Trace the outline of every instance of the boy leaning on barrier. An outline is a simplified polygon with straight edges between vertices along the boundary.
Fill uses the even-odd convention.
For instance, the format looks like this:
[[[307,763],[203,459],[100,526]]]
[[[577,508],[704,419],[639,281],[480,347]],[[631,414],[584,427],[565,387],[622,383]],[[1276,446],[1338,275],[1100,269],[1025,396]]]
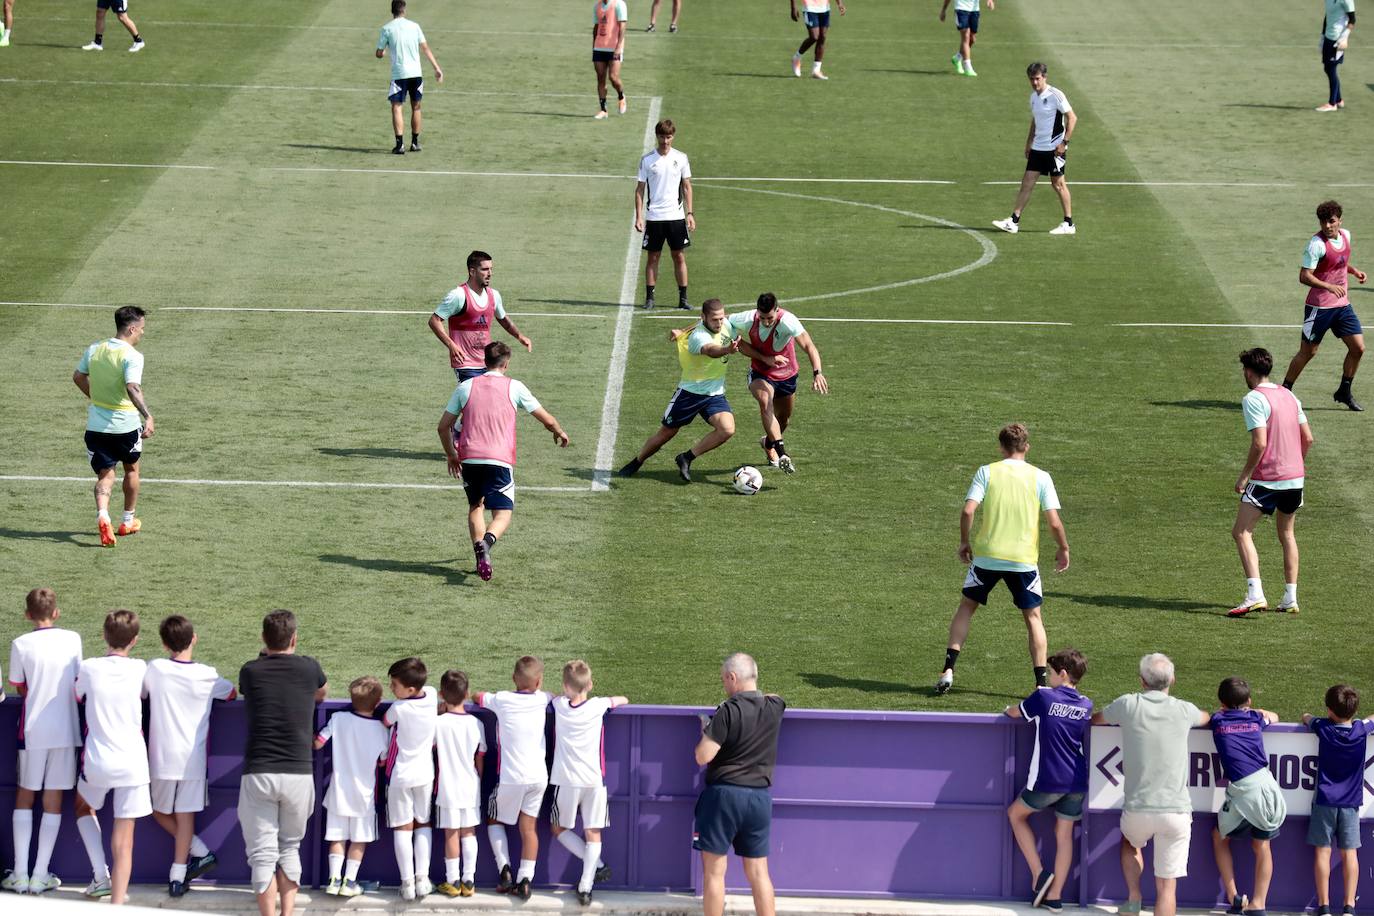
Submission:
[[[1328,689],[1325,699],[1328,715],[1322,718],[1304,714],[1302,722],[1316,734],[1318,741],[1318,778],[1312,806],[1307,842],[1314,847],[1314,873],[1317,905],[1313,916],[1329,915],[1330,856],[1333,844],[1340,849],[1343,878],[1343,914],[1353,914],[1359,877],[1358,849],[1360,845],[1359,810],[1363,802],[1363,777],[1367,736],[1374,732],[1374,716],[1357,720],[1359,694],[1349,685],[1337,684]]]

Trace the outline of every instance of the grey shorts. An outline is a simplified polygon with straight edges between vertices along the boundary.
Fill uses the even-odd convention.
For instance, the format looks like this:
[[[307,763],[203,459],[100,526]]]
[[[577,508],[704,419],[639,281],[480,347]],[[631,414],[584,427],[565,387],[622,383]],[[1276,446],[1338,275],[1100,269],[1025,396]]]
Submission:
[[[1317,847],[1330,847],[1335,846],[1341,849],[1357,849],[1361,847],[1359,810],[1355,807],[1335,807],[1313,803],[1310,817],[1307,841],[1309,845]]]

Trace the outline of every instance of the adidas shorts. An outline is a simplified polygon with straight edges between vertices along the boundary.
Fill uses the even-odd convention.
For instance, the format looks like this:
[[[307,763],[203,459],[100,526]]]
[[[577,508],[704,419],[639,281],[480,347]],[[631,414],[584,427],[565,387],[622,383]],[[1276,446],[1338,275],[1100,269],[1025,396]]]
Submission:
[[[522,785],[500,783],[488,799],[488,817],[501,823],[509,825],[516,824],[521,813],[538,818],[547,784]]]
[[[588,787],[566,786],[553,786],[553,800],[549,817],[553,824],[568,830],[574,829],[580,812],[584,829],[604,829],[609,826],[608,809],[608,793],[604,786]]]

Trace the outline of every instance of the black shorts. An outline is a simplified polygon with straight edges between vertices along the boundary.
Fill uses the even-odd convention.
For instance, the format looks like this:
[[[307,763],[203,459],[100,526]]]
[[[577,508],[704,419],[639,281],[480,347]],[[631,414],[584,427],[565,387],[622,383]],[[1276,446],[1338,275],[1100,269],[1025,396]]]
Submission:
[[[122,14],[127,12],[127,0],[96,0],[98,9],[110,10],[117,14]]]
[[[691,242],[685,219],[676,220],[646,221],[642,249],[647,251],[661,252],[665,240],[672,251],[680,251],[690,246]]]
[[[1323,65],[1334,63],[1338,64],[1343,62],[1344,52],[1337,47],[1337,42],[1333,40],[1323,37],[1321,49],[1321,61]]]
[[[1042,151],[1032,149],[1027,159],[1026,172],[1038,172],[1043,175],[1061,176],[1065,173],[1066,156],[1057,155],[1053,150]]]
[[[693,849],[725,856],[733,846],[736,855],[745,858],[767,858],[771,828],[771,794],[769,789],[720,784],[707,784],[695,805]]]
[[[419,103],[423,95],[423,77],[416,77],[390,81],[388,92],[388,100],[394,104],[402,104],[409,94],[412,103]]]
[[[788,397],[795,395],[797,387],[798,375],[794,373],[790,378],[779,380],[775,380],[757,372],[751,367],[747,375],[747,384],[752,386],[755,381],[762,381],[770,386],[773,390],[775,398]]]
[[[1011,593],[1014,605],[1024,612],[1040,607],[1043,603],[1041,578],[1038,570],[1026,571],[1014,571],[992,570],[970,565],[962,589],[962,594],[980,605],[986,605],[991,592],[999,581],[1004,581]]]
[[[513,510],[515,492],[512,469],[503,466],[463,462],[462,467],[464,489],[469,501],[470,508],[484,503],[486,510]]]
[[[136,429],[126,433],[106,433],[87,430],[85,434],[85,442],[91,466],[94,471],[99,472],[113,467],[118,464],[136,465],[141,457],[141,430]]]
[[[592,59],[594,63],[608,63],[613,62],[616,58],[616,53],[611,50],[594,49]]]
[[[1250,481],[1241,496],[1241,502],[1257,507],[1263,515],[1272,515],[1276,511],[1289,515],[1296,513],[1303,505],[1303,488],[1287,489],[1271,489],[1260,483]]]

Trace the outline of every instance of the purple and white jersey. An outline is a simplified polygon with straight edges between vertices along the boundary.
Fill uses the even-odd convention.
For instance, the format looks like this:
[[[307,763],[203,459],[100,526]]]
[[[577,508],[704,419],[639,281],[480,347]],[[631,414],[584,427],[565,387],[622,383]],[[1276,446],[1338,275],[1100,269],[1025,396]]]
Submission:
[[[1062,686],[1055,688],[1039,688],[1019,704],[1022,717],[1035,726],[1036,736],[1028,771],[1026,789],[1045,793],[1085,793],[1088,787],[1088,768],[1083,746],[1091,724],[1092,702],[1072,687]]]
[[[1262,714],[1252,709],[1222,709],[1212,715],[1210,724],[1214,740],[1226,778],[1232,783],[1268,767],[1268,759],[1261,732],[1270,725]]]
[[[1361,807],[1364,799],[1363,779],[1367,738],[1374,731],[1366,721],[1356,720],[1346,725],[1336,724],[1328,718],[1312,719],[1309,727],[1318,737],[1318,783],[1313,803],[1335,807]]]

